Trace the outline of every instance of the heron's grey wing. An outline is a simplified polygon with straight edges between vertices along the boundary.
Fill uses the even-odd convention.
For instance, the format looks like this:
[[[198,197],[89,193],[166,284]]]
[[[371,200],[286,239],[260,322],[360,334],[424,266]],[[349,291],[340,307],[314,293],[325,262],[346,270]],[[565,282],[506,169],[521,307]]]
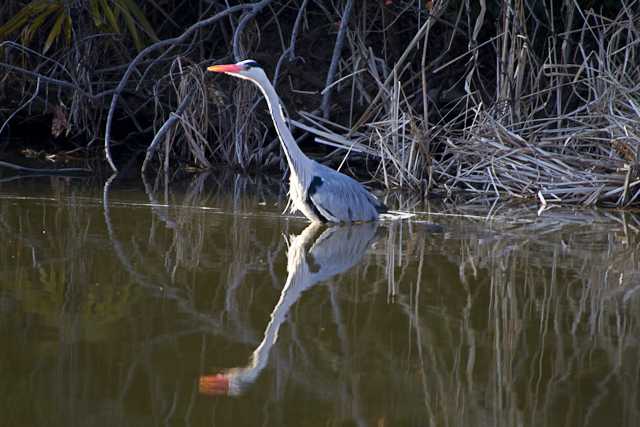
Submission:
[[[324,166],[318,164],[307,192],[307,196],[321,215],[331,222],[339,222],[369,221],[377,219],[379,211],[383,205],[367,190],[360,183],[349,177]]]
[[[360,262],[376,238],[377,223],[372,222],[367,223],[329,227],[317,238],[308,253],[308,262],[312,262],[314,267],[310,272],[313,276],[313,282],[328,280],[335,275],[345,272]]]

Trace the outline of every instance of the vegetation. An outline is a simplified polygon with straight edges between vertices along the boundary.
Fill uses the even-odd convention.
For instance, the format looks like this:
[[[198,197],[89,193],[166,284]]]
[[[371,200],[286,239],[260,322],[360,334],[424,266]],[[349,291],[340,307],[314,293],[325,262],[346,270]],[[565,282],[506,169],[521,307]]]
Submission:
[[[336,167],[346,161],[348,172],[368,178],[388,188],[404,187],[421,194],[463,190],[502,197],[537,199],[543,207],[555,202],[587,205],[628,206],[640,204],[640,168],[637,161],[640,133],[640,2],[633,0],[504,0],[500,1],[426,0],[331,0],[261,0],[245,4],[232,1],[196,1],[187,9],[179,2],[136,2],[132,0],[52,1],[9,1],[0,7],[0,150],[34,149],[57,155],[56,159],[104,157],[114,169],[137,164],[146,156],[145,166],[168,172],[185,167],[214,168],[221,164],[244,171],[285,167],[275,134],[255,87],[204,73],[205,65],[252,57],[261,63],[276,83],[300,142]]]
[[[71,42],[74,27],[79,27],[78,22],[74,25],[72,14],[81,20],[81,15],[74,12],[70,2],[62,0],[35,0],[27,4],[20,10],[5,24],[0,29],[0,38],[6,39],[14,33],[20,31],[23,45],[29,45],[36,33],[46,29],[47,35],[45,42],[42,48],[42,54],[46,53],[57,40],[64,34],[68,46]],[[125,22],[136,48],[142,49],[143,45],[136,24],[142,26],[146,33],[153,37],[157,38],[150,24],[136,3],[132,0],[113,0],[112,5],[106,0],[91,0],[88,4],[88,15],[93,23],[96,31],[107,31],[120,34],[119,16]],[[51,24],[50,28],[44,28],[47,24]]]

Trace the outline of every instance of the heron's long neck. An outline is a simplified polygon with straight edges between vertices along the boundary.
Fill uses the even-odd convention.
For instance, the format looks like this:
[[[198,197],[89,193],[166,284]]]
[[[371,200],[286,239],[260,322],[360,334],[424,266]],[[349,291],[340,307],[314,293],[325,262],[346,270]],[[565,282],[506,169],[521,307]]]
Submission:
[[[256,82],[263,93],[268,104],[272,119],[279,137],[281,141],[290,167],[293,173],[298,173],[301,169],[302,164],[310,160],[306,156],[300,149],[286,123],[282,109],[280,100],[275,90],[269,81],[265,79],[265,81]]]
[[[263,339],[251,356],[251,362],[247,367],[243,368],[242,378],[244,382],[253,383],[267,364],[270,352],[278,338],[279,329],[285,321],[291,308],[299,299],[302,293],[316,282],[309,279],[308,267],[299,265],[297,270],[291,271],[282,290],[280,297],[271,314],[270,320],[265,330]]]

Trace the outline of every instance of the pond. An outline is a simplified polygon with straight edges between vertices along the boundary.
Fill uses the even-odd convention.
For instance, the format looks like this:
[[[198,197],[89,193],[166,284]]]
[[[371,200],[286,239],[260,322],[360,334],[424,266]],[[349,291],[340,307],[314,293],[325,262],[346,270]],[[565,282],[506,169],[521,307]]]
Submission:
[[[640,328],[639,219],[634,213],[554,208],[538,214],[536,205],[507,205],[472,200],[460,203],[414,201],[397,196],[389,205],[418,213],[408,220],[344,227],[313,227],[303,218],[283,213],[287,194],[279,179],[270,181],[237,176],[201,177],[168,186],[160,182],[96,182],[67,178],[27,178],[0,184],[0,408],[1,425],[60,426],[251,425],[276,426],[574,426],[637,426],[640,419]]]

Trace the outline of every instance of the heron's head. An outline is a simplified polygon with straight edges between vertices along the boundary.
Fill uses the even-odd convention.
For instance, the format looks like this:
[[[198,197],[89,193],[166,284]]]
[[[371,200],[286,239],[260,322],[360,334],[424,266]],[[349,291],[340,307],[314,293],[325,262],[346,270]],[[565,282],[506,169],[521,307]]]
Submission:
[[[266,76],[263,69],[258,64],[256,61],[249,59],[233,64],[215,65],[207,68],[208,71],[228,74],[243,79],[255,81]]]

